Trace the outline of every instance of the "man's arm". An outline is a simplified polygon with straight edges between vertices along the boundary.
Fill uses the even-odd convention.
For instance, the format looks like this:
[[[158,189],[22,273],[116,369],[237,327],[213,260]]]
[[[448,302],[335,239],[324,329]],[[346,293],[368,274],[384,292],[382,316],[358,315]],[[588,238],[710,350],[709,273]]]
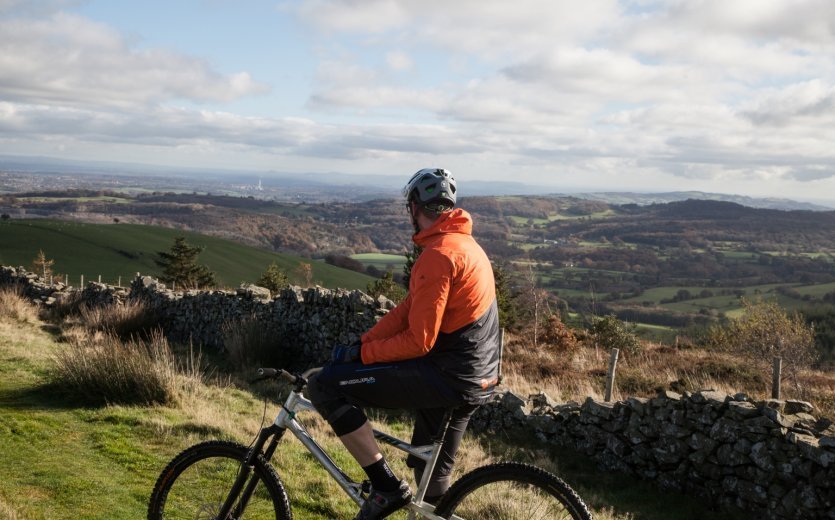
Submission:
[[[423,356],[431,350],[437,338],[446,306],[452,279],[452,265],[449,259],[437,252],[429,250],[421,254],[421,260],[413,270],[413,284],[409,296],[411,300],[408,310],[407,326],[392,335],[366,342],[363,338],[362,359],[364,364],[404,360]]]
[[[362,335],[361,339],[364,344],[368,342],[389,337],[407,328],[409,311],[411,306],[411,293],[404,300],[393,309],[382,317],[372,328]]]

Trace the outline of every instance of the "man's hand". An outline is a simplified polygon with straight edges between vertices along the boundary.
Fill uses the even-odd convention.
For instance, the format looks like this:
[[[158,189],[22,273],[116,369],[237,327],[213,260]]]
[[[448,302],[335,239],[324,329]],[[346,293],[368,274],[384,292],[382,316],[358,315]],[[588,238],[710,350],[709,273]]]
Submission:
[[[331,364],[339,364],[355,362],[361,359],[361,342],[356,342],[349,345],[338,345],[334,346],[331,356]]]

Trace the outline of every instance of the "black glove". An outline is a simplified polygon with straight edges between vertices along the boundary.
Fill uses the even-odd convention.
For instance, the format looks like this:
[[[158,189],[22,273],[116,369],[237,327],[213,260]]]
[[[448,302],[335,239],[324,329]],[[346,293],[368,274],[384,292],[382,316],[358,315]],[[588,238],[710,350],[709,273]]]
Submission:
[[[356,342],[349,345],[338,345],[334,346],[331,356],[331,364],[339,364],[355,362],[361,359],[361,342]]]

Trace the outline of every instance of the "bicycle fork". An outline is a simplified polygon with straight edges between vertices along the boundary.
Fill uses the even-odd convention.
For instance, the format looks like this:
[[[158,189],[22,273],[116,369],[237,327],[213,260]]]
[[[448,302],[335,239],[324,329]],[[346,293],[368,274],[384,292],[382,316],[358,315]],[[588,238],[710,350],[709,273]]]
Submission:
[[[235,520],[241,516],[259,481],[259,476],[253,471],[258,456],[262,454],[265,460],[269,461],[286,429],[272,425],[261,430],[256,441],[247,453],[245,458],[241,465],[238,475],[224,503],[219,511],[218,520]],[[264,451],[264,446],[271,437],[269,444]]]

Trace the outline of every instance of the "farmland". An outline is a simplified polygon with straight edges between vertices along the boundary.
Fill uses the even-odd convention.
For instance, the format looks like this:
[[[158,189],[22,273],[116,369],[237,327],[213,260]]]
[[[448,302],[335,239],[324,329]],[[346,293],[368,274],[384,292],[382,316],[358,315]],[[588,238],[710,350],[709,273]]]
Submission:
[[[13,220],[0,223],[0,265],[29,266],[39,250],[43,250],[47,257],[54,260],[53,270],[68,277],[69,283],[77,284],[83,274],[88,282],[100,278],[106,283],[128,282],[138,272],[152,275],[159,274],[160,269],[154,262],[157,252],[168,250],[177,236],[184,236],[190,244],[205,247],[198,260],[215,272],[220,286],[235,287],[242,282],[255,282],[270,263],[274,262],[298,284],[302,281],[296,271],[302,262],[311,263],[313,270],[313,282],[324,286],[356,289],[365,288],[371,277],[316,261],[248,246],[229,240],[181,230],[134,224],[87,224],[76,222],[48,220]]]

